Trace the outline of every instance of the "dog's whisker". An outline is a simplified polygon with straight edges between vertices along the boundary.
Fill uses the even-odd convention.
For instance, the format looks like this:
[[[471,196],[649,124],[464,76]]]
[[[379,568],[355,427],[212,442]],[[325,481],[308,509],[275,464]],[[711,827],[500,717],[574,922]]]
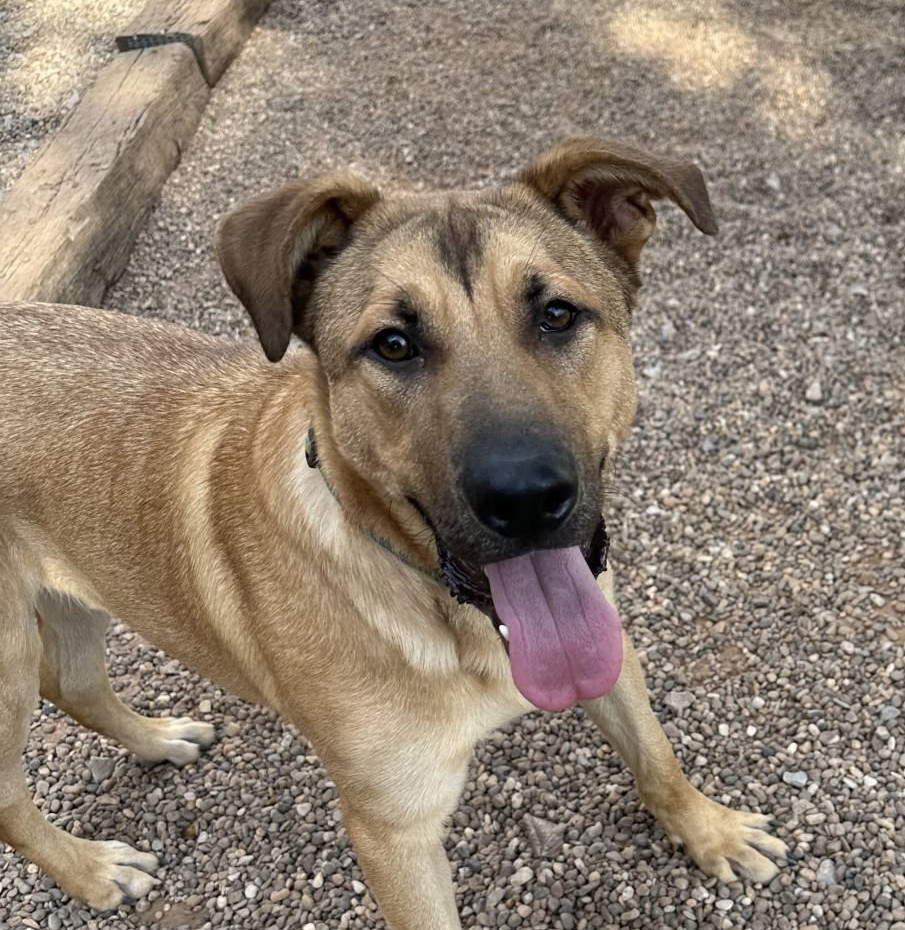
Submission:
[[[408,300],[411,302],[412,298],[408,289],[393,278],[381,269],[377,268],[375,270],[380,276],[384,278],[396,287],[399,292]]]

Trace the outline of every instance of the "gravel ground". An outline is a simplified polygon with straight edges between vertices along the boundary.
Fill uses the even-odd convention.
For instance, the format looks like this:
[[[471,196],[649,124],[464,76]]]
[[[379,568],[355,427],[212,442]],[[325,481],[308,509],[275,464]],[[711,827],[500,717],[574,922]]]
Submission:
[[[706,241],[673,209],[663,208],[658,236],[645,254],[646,290],[634,330],[642,408],[620,468],[620,495],[611,517],[623,616],[643,654],[655,703],[693,781],[722,802],[772,811],[801,858],[767,887],[724,886],[697,871],[641,808],[631,779],[582,714],[534,715],[480,746],[448,840],[465,926],[564,928],[751,928],[755,930],[905,930],[905,708],[905,501],[905,317],[901,257],[905,250],[901,7],[887,2],[758,3],[672,2],[513,4],[491,0],[276,3],[221,85],[109,305],[227,334],[249,332],[212,261],[214,219],[234,202],[286,178],[352,164],[378,180],[450,185],[494,183],[563,133],[594,132],[696,159],[708,174],[721,235]],[[217,724],[223,740],[195,767],[143,769],[115,746],[80,730],[49,705],[37,717],[26,763],[42,806],[70,831],[125,840],[166,854],[161,884],[151,899],[102,918],[80,909],[16,855],[5,852],[0,880],[0,927],[216,927],[251,930],[381,927],[338,818],[333,787],[304,741],[271,714],[224,695],[117,626],[110,639],[116,684],[138,710],[193,714]]]
[[[115,54],[114,39],[117,32],[127,25],[144,4],[143,0],[4,0],[0,6],[0,197],[19,177],[33,154],[60,126],[92,81],[100,67]]]

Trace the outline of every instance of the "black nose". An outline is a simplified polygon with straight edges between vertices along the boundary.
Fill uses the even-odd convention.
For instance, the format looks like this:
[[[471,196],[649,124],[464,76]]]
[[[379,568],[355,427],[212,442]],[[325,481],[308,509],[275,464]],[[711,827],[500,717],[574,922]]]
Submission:
[[[566,451],[555,445],[544,445],[537,441],[488,446],[485,442],[481,444],[483,448],[468,457],[463,476],[464,491],[471,508],[482,524],[505,537],[534,540],[554,530],[564,523],[574,509],[578,494],[578,484],[574,460]]]

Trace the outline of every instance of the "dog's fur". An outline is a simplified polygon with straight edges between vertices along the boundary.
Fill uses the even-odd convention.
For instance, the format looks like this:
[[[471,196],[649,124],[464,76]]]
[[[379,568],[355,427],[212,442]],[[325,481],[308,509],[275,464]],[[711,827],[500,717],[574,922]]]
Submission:
[[[79,840],[50,825],[32,803],[20,765],[28,727],[39,692],[86,725],[122,743],[143,760],[189,763],[213,740],[213,728],[184,719],[147,719],[127,709],[112,692],[104,666],[104,630],[112,613],[187,665],[249,700],[276,707],[310,739],[338,787],[345,823],[371,887],[393,930],[449,930],[459,926],[441,833],[462,789],[471,748],[486,733],[531,708],[515,688],[501,637],[484,612],[454,601],[437,575],[439,547],[475,566],[516,554],[514,544],[481,526],[460,490],[463,455],[513,425],[558,439],[577,461],[582,503],[549,547],[582,543],[600,515],[608,473],[634,413],[635,395],[628,338],[641,249],[654,227],[653,199],[670,198],[707,234],[716,230],[703,179],[695,166],[591,139],[572,139],[549,151],[506,187],[482,192],[387,196],[360,179],[341,173],[292,185],[235,210],[222,223],[218,248],[226,277],[251,314],[269,360],[282,359],[294,330],[307,343],[273,365],[257,349],[118,314],[65,307],[11,304],[0,313],[0,836],[94,908],[110,908],[151,888],[155,858],[119,843]],[[705,798],[686,781],[648,703],[638,660],[626,640],[623,670],[614,690],[584,707],[635,773],[643,801],[703,869],[728,881],[736,870],[762,882],[773,877],[786,846],[763,831],[765,816],[732,812]],[[568,334],[540,338],[535,315],[552,294],[581,308],[581,318]],[[375,355],[374,334],[389,327],[407,333],[423,349],[417,359],[395,367]],[[611,570],[600,582],[613,598]]]

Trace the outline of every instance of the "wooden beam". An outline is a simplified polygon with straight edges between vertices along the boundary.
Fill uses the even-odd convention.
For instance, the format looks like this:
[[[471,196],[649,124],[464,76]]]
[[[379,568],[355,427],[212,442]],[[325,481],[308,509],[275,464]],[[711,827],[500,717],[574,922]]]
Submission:
[[[36,156],[0,206],[0,299],[96,304],[125,267],[134,242],[166,180],[196,128],[210,92],[191,50],[181,43],[120,54],[106,66],[56,136]]]

